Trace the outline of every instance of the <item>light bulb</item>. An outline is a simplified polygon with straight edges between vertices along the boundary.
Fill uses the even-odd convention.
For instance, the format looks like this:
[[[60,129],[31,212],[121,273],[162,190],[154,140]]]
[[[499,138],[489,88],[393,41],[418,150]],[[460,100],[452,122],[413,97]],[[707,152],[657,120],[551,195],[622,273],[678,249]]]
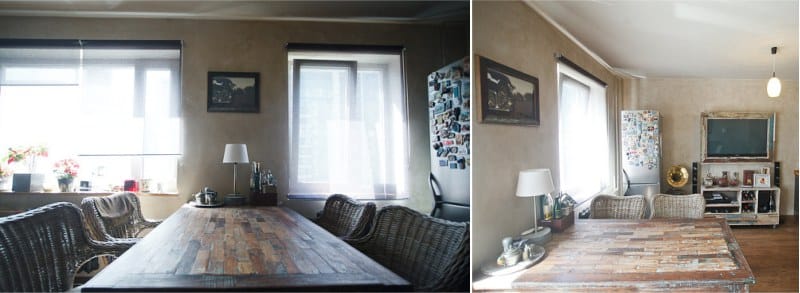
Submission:
[[[778,78],[773,76],[769,80],[767,84],[767,89],[768,97],[773,98],[780,96],[781,88],[781,83],[779,79]]]

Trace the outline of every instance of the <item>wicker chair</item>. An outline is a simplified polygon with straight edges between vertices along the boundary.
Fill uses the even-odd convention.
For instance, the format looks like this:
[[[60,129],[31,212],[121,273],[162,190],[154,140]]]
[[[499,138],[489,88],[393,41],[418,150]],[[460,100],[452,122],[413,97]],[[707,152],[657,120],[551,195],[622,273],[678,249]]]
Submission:
[[[650,210],[653,212],[651,218],[684,218],[699,219],[704,217],[705,207],[705,200],[701,194],[681,195],[656,194],[650,203]]]
[[[327,199],[323,210],[318,214],[318,218],[315,221],[316,223],[336,236],[344,239],[361,237],[368,232],[376,212],[376,207],[374,203],[363,203],[341,194],[334,194]]]
[[[405,207],[397,206],[389,206],[379,211],[374,225],[367,235],[362,238],[347,240],[352,246],[407,280],[419,291],[468,291],[469,270],[470,266],[469,235],[469,222],[454,222],[430,217]]]
[[[51,204],[11,216],[0,218],[0,291],[64,291],[72,289],[75,272],[83,263],[100,255],[119,255],[128,247],[119,243],[98,242],[89,238],[84,227],[80,209],[72,203],[61,202]]]
[[[611,195],[598,195],[591,201],[590,210],[590,219],[642,219],[644,214],[645,206],[645,200],[642,195],[626,196],[623,197]]]
[[[87,197],[82,200],[81,205],[90,234],[95,240],[102,241],[135,241],[143,230],[154,227],[161,223],[160,221],[148,221],[143,217],[138,199],[134,193],[126,192],[122,193],[117,193],[104,197]]]

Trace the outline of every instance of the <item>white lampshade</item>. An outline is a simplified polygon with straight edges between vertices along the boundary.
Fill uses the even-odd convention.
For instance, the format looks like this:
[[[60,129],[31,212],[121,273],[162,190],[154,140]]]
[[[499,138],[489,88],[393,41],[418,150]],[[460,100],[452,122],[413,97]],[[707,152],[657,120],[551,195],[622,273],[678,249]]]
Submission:
[[[249,159],[246,144],[225,144],[225,150],[223,158],[223,163],[248,163]]]
[[[779,79],[774,76],[769,79],[767,86],[767,89],[768,97],[773,98],[780,96],[781,90],[781,83]]]
[[[519,172],[516,196],[521,197],[529,197],[543,195],[551,192],[555,189],[552,181],[550,169],[527,169]]]

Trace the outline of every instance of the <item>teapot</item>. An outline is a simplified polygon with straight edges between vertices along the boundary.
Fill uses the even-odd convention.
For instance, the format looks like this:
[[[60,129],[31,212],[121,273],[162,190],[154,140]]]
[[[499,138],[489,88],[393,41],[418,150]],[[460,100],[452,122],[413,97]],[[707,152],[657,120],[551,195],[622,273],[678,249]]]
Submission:
[[[501,266],[511,266],[515,265],[520,261],[522,252],[520,248],[514,243],[512,237],[505,237],[502,241],[503,249],[504,249],[503,253],[499,256],[497,260],[497,264]]]
[[[217,192],[213,190],[208,187],[206,187],[200,192],[199,192],[194,195],[195,201],[199,204],[206,205],[210,205],[216,203],[217,199]]]
[[[207,204],[214,204],[216,201],[217,203],[217,192],[213,190],[208,187],[204,187],[203,191],[204,197],[205,195],[205,200]]]

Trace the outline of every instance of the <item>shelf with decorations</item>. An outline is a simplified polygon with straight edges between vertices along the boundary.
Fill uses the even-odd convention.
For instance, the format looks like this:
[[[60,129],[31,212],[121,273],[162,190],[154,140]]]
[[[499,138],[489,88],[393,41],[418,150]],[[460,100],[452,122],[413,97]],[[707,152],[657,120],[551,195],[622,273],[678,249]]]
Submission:
[[[706,201],[705,211],[707,216],[713,216],[727,219],[729,225],[772,225],[776,227],[779,223],[780,197],[780,189],[772,184],[769,174],[774,173],[775,164],[771,162],[715,162],[701,164],[701,173],[703,178],[700,190]]]

